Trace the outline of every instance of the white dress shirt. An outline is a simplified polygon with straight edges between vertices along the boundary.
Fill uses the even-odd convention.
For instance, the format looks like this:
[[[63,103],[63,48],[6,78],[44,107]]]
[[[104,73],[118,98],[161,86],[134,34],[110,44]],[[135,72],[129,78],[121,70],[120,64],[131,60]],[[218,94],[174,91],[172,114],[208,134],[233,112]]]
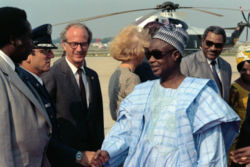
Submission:
[[[0,57],[2,57],[11,68],[11,70],[12,68],[14,72],[15,70],[15,65],[13,61],[8,57],[10,56],[7,56],[1,49],[0,51]]]
[[[86,94],[87,106],[89,107],[90,96],[89,83],[88,84],[86,73],[84,67],[84,63],[81,68],[83,70],[82,74],[82,78],[84,85]],[[79,80],[79,75],[77,71],[79,69],[73,65],[68,59],[69,58],[65,57],[66,61],[73,73],[75,77],[77,83],[80,89]]]
[[[221,75],[218,63],[218,59],[216,57],[215,62],[216,60],[215,68],[220,80],[222,80],[221,77]],[[209,65],[211,70],[213,71],[211,63],[213,61],[209,59],[207,59],[207,61]]]

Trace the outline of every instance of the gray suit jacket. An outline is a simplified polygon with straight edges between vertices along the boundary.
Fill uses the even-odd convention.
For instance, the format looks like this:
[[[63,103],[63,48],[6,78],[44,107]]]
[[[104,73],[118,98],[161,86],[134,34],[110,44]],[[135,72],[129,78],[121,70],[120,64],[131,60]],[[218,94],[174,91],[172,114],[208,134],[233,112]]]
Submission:
[[[183,58],[181,64],[181,71],[184,75],[201,78],[206,78],[211,79],[215,81],[212,71],[209,65],[205,56],[202,51],[197,51],[199,52],[196,52]],[[223,58],[219,57],[218,58],[218,64],[220,72],[222,87],[222,96],[225,101],[229,102],[229,91],[230,89],[232,72],[230,64],[226,62]]]
[[[0,56],[0,107],[0,167],[33,167],[50,166],[45,155],[46,148],[52,128],[51,123],[45,110],[29,89],[19,77],[4,60]]]

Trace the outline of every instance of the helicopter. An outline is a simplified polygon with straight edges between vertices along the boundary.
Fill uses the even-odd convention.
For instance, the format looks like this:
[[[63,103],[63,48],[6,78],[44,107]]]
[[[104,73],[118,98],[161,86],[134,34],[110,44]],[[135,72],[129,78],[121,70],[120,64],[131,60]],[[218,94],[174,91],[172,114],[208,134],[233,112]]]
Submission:
[[[248,10],[239,9],[225,8],[202,7],[193,7],[181,6],[178,4],[168,1],[167,1],[153,8],[147,8],[141,9],[129,10],[101,15],[92,17],[75,20],[68,21],[60,23],[55,24],[52,26],[59,26],[57,25],[67,24],[75,22],[84,22],[111,16],[129,13],[149,10],[153,10],[153,12],[138,18],[132,23],[136,25],[142,29],[147,23],[152,21],[156,21],[160,22],[164,24],[168,24],[170,23],[183,28],[188,32],[189,36],[189,40],[186,48],[184,52],[184,56],[200,49],[201,45],[202,37],[205,29],[188,25],[179,15],[180,12],[177,12],[177,10],[184,9],[188,9],[197,11],[212,15],[219,17],[222,17],[223,15],[213,12],[207,10],[207,9],[228,10],[241,11],[243,17],[245,22],[239,22],[236,27],[224,28],[226,30],[233,30],[232,34],[227,33],[227,37],[224,49],[225,48],[229,48],[235,45],[237,42],[245,27],[247,27],[247,37],[248,35],[248,28],[250,28],[249,20],[250,14],[248,14],[248,18],[245,17],[244,12]]]

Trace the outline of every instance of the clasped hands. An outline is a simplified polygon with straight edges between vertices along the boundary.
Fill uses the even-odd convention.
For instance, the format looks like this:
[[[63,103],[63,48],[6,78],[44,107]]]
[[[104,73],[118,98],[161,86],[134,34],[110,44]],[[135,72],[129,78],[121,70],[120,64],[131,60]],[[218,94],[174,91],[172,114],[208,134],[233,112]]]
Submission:
[[[95,152],[89,151],[84,151],[83,154],[82,160],[80,162],[81,165],[85,166],[98,167],[102,167],[104,163],[108,161],[110,159],[109,155],[107,151],[99,150]]]

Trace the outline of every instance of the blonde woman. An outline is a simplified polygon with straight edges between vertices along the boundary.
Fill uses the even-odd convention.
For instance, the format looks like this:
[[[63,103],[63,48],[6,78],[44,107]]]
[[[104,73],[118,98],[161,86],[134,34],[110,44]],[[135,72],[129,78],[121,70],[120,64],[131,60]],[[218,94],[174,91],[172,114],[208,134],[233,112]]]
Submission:
[[[135,85],[139,84],[140,80],[139,76],[134,73],[135,68],[142,63],[145,53],[145,48],[148,48],[149,44],[149,38],[148,33],[144,32],[140,32],[136,26],[131,25],[121,30],[111,43],[110,52],[111,56],[115,59],[121,62],[121,63],[114,72],[111,77],[109,83],[109,90],[110,110],[113,121],[117,119],[117,112],[120,104],[123,99],[134,89]]]

